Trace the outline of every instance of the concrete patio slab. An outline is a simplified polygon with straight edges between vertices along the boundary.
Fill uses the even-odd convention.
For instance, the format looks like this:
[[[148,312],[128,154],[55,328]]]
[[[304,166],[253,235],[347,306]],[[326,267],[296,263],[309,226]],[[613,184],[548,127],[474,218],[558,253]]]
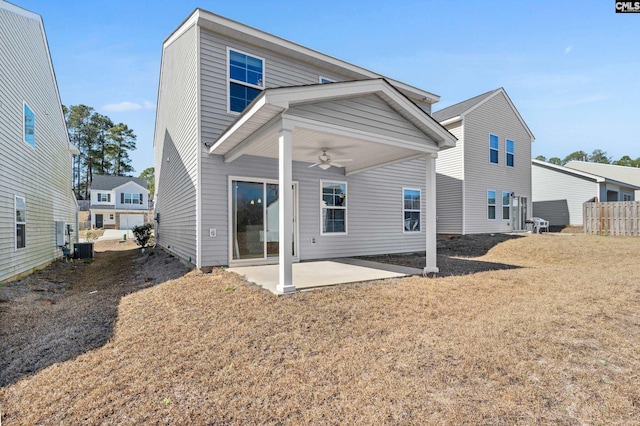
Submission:
[[[357,282],[404,277],[410,275],[421,275],[423,270],[348,258],[350,259],[339,259],[320,261],[293,263],[293,282],[297,290],[306,290],[320,287]],[[228,271],[244,276],[247,280],[276,294],[276,287],[278,283],[278,264],[272,265],[250,266],[229,268]]]

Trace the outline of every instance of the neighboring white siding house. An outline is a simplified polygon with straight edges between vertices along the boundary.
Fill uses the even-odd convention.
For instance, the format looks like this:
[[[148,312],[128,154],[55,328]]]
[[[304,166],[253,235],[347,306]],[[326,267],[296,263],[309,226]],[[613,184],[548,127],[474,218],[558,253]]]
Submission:
[[[631,185],[640,187],[640,168],[607,164],[595,163],[580,161],[571,161],[564,166],[569,168],[589,173],[613,180]],[[635,190],[635,200],[640,200],[640,190]],[[606,201],[604,199],[600,201]]]
[[[421,250],[428,249],[426,270],[435,271],[435,158],[440,150],[455,146],[456,139],[428,114],[439,96],[383,76],[203,10],[197,9],[163,44],[155,137],[156,215],[156,243],[200,268],[222,265],[280,263],[281,292],[291,292],[290,261],[298,260]]]
[[[534,159],[532,163],[533,207],[533,216],[541,217],[549,221],[551,226],[583,225],[583,206],[584,202],[601,201],[635,201],[634,191],[640,188],[596,175]]]
[[[149,223],[149,205],[147,185],[146,179],[122,176],[116,176],[94,175],[92,181],[90,189],[90,218],[92,227],[97,228],[126,230]]]
[[[72,153],[78,153],[69,141],[41,16],[0,0],[0,226],[0,283],[43,266],[62,255],[62,250],[56,244],[56,221],[66,222],[77,230],[77,203],[72,191]],[[73,245],[75,235],[73,231],[66,241]]]
[[[436,161],[437,181],[437,231],[443,234],[466,234],[502,232],[525,229],[525,221],[530,218],[531,194],[531,145],[535,138],[502,87],[451,106],[434,113],[433,117],[459,139],[456,147],[442,152]]]

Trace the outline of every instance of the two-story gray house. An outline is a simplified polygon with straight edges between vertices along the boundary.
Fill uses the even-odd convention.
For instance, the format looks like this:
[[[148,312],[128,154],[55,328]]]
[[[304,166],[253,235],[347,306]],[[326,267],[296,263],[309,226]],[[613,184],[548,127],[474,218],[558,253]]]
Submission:
[[[294,291],[290,264],[301,260],[423,250],[427,252],[425,271],[436,272],[435,160],[441,150],[455,146],[456,138],[430,116],[431,106],[440,99],[436,95],[198,8],[164,41],[163,48],[155,134],[156,218],[156,243],[198,267],[279,263],[278,293]]]
[[[63,225],[68,224],[77,232],[77,203],[72,190],[72,155],[79,153],[69,140],[42,19],[39,15],[0,0],[0,282],[6,281],[46,265],[63,254],[62,246],[70,247],[78,235]]]
[[[503,88],[498,88],[433,113],[433,117],[457,137],[458,142],[455,148],[443,151],[436,161],[437,181],[437,233],[462,235],[467,234],[517,231],[526,229],[526,222],[531,216],[531,152],[534,136]]]

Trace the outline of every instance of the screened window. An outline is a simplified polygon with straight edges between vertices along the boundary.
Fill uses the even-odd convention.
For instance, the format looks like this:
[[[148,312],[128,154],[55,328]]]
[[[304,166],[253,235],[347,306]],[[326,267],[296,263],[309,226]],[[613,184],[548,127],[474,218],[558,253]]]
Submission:
[[[322,193],[321,192],[322,219],[322,234],[334,234],[347,232],[347,184],[344,182],[335,182],[321,181]]]
[[[110,202],[110,194],[102,193],[98,193],[98,197],[97,195],[98,200],[96,201],[101,202]]]
[[[121,193],[121,204],[142,204],[143,196],[143,194],[142,194]]]
[[[24,102],[24,141],[30,145],[35,148],[35,116],[33,112],[28,105]]]
[[[514,141],[507,139],[506,140],[506,165],[510,167],[514,167],[514,154],[515,152]]]
[[[404,232],[420,232],[421,228],[420,220],[421,216],[421,191],[418,189],[403,189],[403,204],[404,226]]]
[[[498,136],[491,134],[490,135],[490,162],[493,163],[498,164],[499,162],[499,140]]]
[[[15,199],[15,213],[16,235],[16,249],[26,248],[26,205],[25,198],[16,196]]]
[[[487,193],[487,215],[488,219],[493,220],[497,219],[496,218],[496,191],[494,190],[488,190]]]
[[[505,220],[509,220],[510,218],[510,192],[507,192],[503,191],[502,194],[502,219]]]
[[[264,87],[264,60],[241,52],[229,49],[228,51],[229,65],[229,110],[235,112],[242,112],[260,93]]]

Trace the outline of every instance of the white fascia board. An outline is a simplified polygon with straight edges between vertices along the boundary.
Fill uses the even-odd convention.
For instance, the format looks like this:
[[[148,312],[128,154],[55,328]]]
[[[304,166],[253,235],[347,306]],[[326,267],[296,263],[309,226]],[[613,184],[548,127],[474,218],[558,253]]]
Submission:
[[[451,118],[450,118],[439,123],[443,126],[446,126],[463,120],[461,116],[456,116]]]
[[[196,9],[192,16],[185,21],[178,29],[181,30],[194,22],[200,22],[201,19],[242,34],[246,36],[246,40],[251,44],[251,39],[258,39],[279,47],[284,51],[288,50],[300,55],[306,56],[346,70],[350,72],[357,73],[369,78],[387,78],[382,75],[322,53],[274,35],[262,31],[202,9]],[[433,104],[439,101],[440,97],[435,94],[392,79],[388,79],[392,84],[398,88],[413,94],[418,98]],[[178,31],[177,29],[165,42],[169,42]]]
[[[240,117],[233,123],[231,127],[224,131],[224,132],[209,149],[209,154],[213,154],[215,150],[231,137],[248,121],[262,108],[266,105],[267,102],[265,92],[262,93],[253,103],[251,107],[240,115]]]

